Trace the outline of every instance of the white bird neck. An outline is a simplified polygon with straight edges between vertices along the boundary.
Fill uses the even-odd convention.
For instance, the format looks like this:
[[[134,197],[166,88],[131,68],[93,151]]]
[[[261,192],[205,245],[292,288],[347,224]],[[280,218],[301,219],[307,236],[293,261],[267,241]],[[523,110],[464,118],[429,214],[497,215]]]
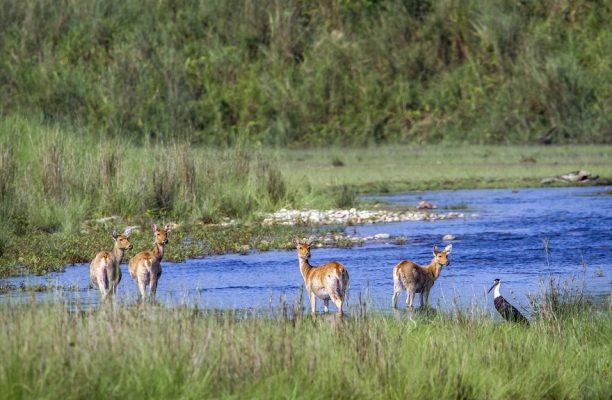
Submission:
[[[494,291],[494,298],[496,298],[502,295],[500,293],[500,288],[501,284],[499,284],[495,286]]]

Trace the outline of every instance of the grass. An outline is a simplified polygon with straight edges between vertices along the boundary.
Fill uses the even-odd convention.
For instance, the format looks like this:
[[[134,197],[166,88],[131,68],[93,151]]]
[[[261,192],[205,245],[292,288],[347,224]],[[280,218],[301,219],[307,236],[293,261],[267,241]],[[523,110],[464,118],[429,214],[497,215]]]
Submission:
[[[151,223],[179,223],[167,257],[174,260],[242,250],[246,246],[262,250],[283,247],[290,235],[289,228],[259,227],[263,214],[283,208],[349,208],[359,206],[359,194],[407,190],[542,186],[541,179],[579,169],[586,169],[601,178],[598,182],[610,182],[612,178],[612,147],[603,145],[527,147],[519,146],[384,146],[344,149],[342,153],[343,167],[333,166],[341,150],[334,148],[310,150],[237,148],[225,150],[189,146],[182,142],[139,145],[128,140],[97,140],[84,128],[63,129],[59,126],[30,119],[11,117],[0,120],[0,194],[0,276],[24,272],[42,273],[63,269],[67,263],[88,262],[100,250],[109,248],[108,232],[130,225],[139,225],[145,232]],[[149,247],[151,241],[147,234],[141,234],[135,248]],[[232,219],[238,223],[232,227],[223,226]],[[524,157],[537,160],[525,164]]]
[[[454,146],[446,145],[412,146],[396,146],[371,147],[366,149],[345,149],[343,153],[345,168],[334,168],[329,160],[334,160],[337,149],[289,150],[281,152],[280,167],[289,181],[307,179],[314,187],[324,187],[340,183],[354,186],[362,192],[392,192],[412,190],[542,186],[541,179],[571,171],[583,169],[599,176],[602,181],[609,181],[612,176],[612,147],[591,145],[575,146],[497,146],[475,145]],[[538,160],[534,163],[525,163],[520,160],[526,155]]]
[[[606,398],[612,389],[611,350],[609,332],[612,316],[609,308],[597,309],[587,304],[570,312],[558,312],[555,319],[535,318],[530,328],[507,323],[499,324],[481,313],[459,312],[416,313],[411,321],[404,313],[393,315],[368,313],[363,306],[354,316],[342,318],[332,315],[287,317],[286,308],[282,307],[267,316],[254,318],[245,311],[198,310],[189,307],[165,308],[157,306],[107,306],[91,311],[70,310],[61,303],[11,305],[3,301],[0,305],[0,349],[3,359],[0,369],[0,399],[35,398],[273,398],[344,399],[359,398],[386,399],[413,398]],[[291,310],[299,305],[286,305]]]

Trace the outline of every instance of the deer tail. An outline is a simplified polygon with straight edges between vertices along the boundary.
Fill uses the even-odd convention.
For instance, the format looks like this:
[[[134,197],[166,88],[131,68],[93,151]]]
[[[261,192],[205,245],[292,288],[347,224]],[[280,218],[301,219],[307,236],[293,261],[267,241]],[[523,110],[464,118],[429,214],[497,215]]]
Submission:
[[[152,261],[151,259],[148,259],[144,260],[144,265],[147,272],[149,275],[151,272]]]
[[[349,285],[349,277],[347,269],[343,269],[341,273],[340,277],[336,278],[337,280],[336,284],[338,297],[342,299],[344,301],[348,301]]]

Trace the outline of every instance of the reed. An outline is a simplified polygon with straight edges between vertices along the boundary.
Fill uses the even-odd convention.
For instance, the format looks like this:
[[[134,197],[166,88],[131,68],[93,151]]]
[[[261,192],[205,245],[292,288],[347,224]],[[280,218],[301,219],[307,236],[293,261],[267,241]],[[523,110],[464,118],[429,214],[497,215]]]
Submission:
[[[422,398],[605,398],[610,392],[610,353],[608,332],[612,317],[609,308],[598,311],[596,318],[589,309],[558,321],[561,330],[547,330],[547,320],[537,320],[530,329],[505,323],[499,325],[483,314],[414,313],[411,320],[405,313],[389,315],[361,311],[347,318],[321,315],[314,318],[302,316],[300,312],[292,317],[282,310],[301,310],[301,305],[287,305],[262,316],[254,317],[245,311],[200,310],[189,307],[129,306],[112,305],[89,311],[68,308],[60,302],[44,304],[12,304],[0,303],[0,350],[4,357],[0,371],[0,398],[191,398],[403,398],[415,396]]]

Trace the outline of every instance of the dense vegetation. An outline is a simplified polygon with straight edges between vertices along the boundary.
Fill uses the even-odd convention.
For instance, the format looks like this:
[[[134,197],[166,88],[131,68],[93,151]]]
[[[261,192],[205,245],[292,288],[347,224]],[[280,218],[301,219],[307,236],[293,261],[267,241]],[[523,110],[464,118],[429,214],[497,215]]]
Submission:
[[[30,1],[0,0],[0,115],[39,115],[43,120],[83,126],[91,136],[129,137],[140,142],[168,138],[223,145],[246,143],[267,145],[354,144],[409,142],[532,143],[539,140],[566,143],[611,142],[612,32],[612,5],[609,1],[411,0],[285,0],[188,0]]]
[[[24,271],[40,273],[61,269],[68,263],[89,261],[97,251],[110,247],[109,232],[114,228],[122,230],[127,225],[146,227],[138,236],[138,248],[151,245],[147,227],[151,223],[176,222],[182,226],[173,233],[173,244],[166,257],[175,260],[239,250],[243,245],[262,250],[287,246],[291,234],[307,226],[288,229],[260,227],[258,223],[263,214],[283,208],[347,208],[357,206],[358,193],[462,187],[510,187],[540,185],[541,178],[578,169],[587,169],[608,183],[612,177],[612,147],[608,146],[469,146],[384,146],[361,149],[280,150],[237,148],[224,150],[201,148],[179,143],[136,145],[125,139],[98,140],[79,129],[68,129],[40,123],[34,118],[8,117],[0,121],[0,276]],[[231,220],[238,222],[230,227],[217,226]]]
[[[607,180],[612,176],[609,146],[574,146],[579,143],[611,143],[612,31],[606,28],[612,14],[610,2],[545,0],[541,2],[465,0],[420,1],[190,0],[28,1],[0,0],[0,210],[0,275],[24,266],[38,272],[60,268],[67,262],[86,259],[107,240],[110,227],[177,221],[196,236],[194,224],[255,221],[262,213],[284,207],[354,207],[358,193],[431,188],[537,185],[543,177],[585,168]],[[523,143],[522,147],[457,147],[456,143]],[[271,233],[254,229],[252,238],[238,242],[258,246]],[[228,240],[210,246],[213,252],[232,251],[237,244]],[[534,149],[525,146],[539,141],[574,145]],[[203,255],[208,253],[182,248],[180,255]],[[111,216],[117,217],[99,225],[94,221]],[[419,144],[448,142],[436,147]]]
[[[449,399],[608,398],[612,387],[611,347],[609,334],[612,315],[609,308],[597,308],[575,291],[571,298],[557,287],[538,298],[530,327],[498,322],[481,310],[399,312],[392,315],[370,314],[365,304],[353,305],[352,317],[340,318],[336,315],[303,316],[301,303],[281,305],[270,317],[252,318],[247,311],[204,311],[186,307],[168,308],[146,305],[107,305],[96,310],[76,310],[57,302],[46,304],[20,304],[0,303],[0,354],[4,355],[0,368],[0,399],[41,398],[115,398],[184,399],[217,398],[390,399],[423,398]]]

